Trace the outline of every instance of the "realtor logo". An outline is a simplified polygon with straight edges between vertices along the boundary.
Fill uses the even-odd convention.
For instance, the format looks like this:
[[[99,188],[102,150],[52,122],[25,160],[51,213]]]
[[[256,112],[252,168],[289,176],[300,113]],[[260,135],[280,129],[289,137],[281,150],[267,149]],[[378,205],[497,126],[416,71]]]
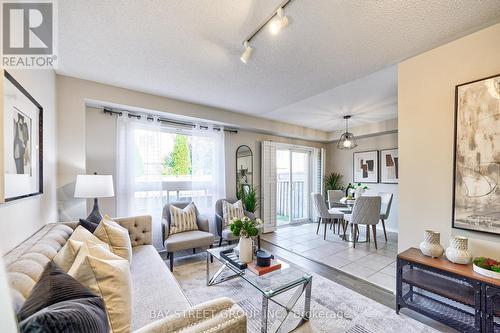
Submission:
[[[2,26],[3,32],[2,36],[3,54],[3,58],[2,62],[5,67],[51,67],[56,58],[54,55],[54,4],[51,2],[4,2],[2,5]]]

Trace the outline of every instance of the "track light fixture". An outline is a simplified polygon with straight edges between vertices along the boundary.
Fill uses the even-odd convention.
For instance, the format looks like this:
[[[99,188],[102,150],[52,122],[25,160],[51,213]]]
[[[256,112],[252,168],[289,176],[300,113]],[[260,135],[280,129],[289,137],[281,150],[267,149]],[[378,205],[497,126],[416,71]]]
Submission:
[[[280,7],[277,11],[275,16],[271,21],[269,27],[271,34],[275,35],[277,34],[284,28],[288,25],[288,19],[286,15],[285,16],[284,11],[282,7]]]
[[[243,53],[240,58],[241,61],[246,64],[249,60],[251,56],[253,49],[249,44],[251,41],[262,29],[265,26],[269,23],[269,29],[272,34],[277,34],[290,23],[288,19],[284,12],[284,8],[292,1],[290,0],[284,0],[276,10],[272,14],[268,16],[266,20],[261,23],[243,42],[245,49]]]
[[[245,41],[243,44],[245,48],[245,49],[240,58],[241,61],[246,64],[250,58],[253,51],[253,48],[249,45],[248,41]]]

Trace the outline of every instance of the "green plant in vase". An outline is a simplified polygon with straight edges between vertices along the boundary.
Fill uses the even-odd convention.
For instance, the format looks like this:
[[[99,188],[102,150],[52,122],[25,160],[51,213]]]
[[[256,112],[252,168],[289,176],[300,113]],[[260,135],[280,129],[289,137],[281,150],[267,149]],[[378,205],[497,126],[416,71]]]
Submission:
[[[264,223],[259,219],[251,219],[246,216],[242,218],[233,218],[230,223],[229,227],[231,231],[235,236],[240,237],[239,244],[239,257],[240,261],[247,263],[252,261],[253,257],[253,242],[251,237],[257,236],[259,232],[259,227]]]
[[[339,173],[333,172],[327,175],[326,175],[324,179],[324,183],[325,193],[329,193],[326,191],[331,190],[344,190],[344,187],[342,181],[343,176]]]
[[[255,213],[259,206],[258,187],[246,184],[239,184],[237,194],[237,198],[242,201],[244,207],[247,212]]]

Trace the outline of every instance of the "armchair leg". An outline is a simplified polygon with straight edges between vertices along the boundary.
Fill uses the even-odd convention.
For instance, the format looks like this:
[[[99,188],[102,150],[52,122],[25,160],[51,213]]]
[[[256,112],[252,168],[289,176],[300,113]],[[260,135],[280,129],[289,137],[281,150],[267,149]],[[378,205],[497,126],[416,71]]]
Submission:
[[[213,257],[214,256],[210,255],[210,260],[212,264],[213,262]],[[209,245],[210,250],[212,247],[213,249],[213,245]]]
[[[383,228],[384,235],[385,239],[385,242],[387,242],[387,235],[386,230],[385,223],[384,219],[381,219],[382,224]]]
[[[219,247],[223,246],[222,245],[223,238],[221,236],[219,242]]]
[[[373,236],[374,240],[375,248],[377,249],[376,231],[376,225],[372,225]],[[368,229],[368,226],[367,227]]]
[[[196,252],[196,249],[194,247],[193,249],[193,254],[197,253]]]
[[[168,255],[169,255],[170,263],[170,271],[173,272],[173,264],[174,256],[173,252],[169,252]]]

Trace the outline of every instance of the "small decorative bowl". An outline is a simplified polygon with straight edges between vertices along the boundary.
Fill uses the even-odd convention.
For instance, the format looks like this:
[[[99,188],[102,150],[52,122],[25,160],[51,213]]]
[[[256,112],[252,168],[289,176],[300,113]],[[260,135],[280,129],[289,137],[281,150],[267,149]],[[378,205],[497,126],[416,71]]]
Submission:
[[[473,269],[475,272],[488,277],[495,279],[500,279],[500,272],[497,272],[490,270],[482,268],[474,264],[473,265]]]

